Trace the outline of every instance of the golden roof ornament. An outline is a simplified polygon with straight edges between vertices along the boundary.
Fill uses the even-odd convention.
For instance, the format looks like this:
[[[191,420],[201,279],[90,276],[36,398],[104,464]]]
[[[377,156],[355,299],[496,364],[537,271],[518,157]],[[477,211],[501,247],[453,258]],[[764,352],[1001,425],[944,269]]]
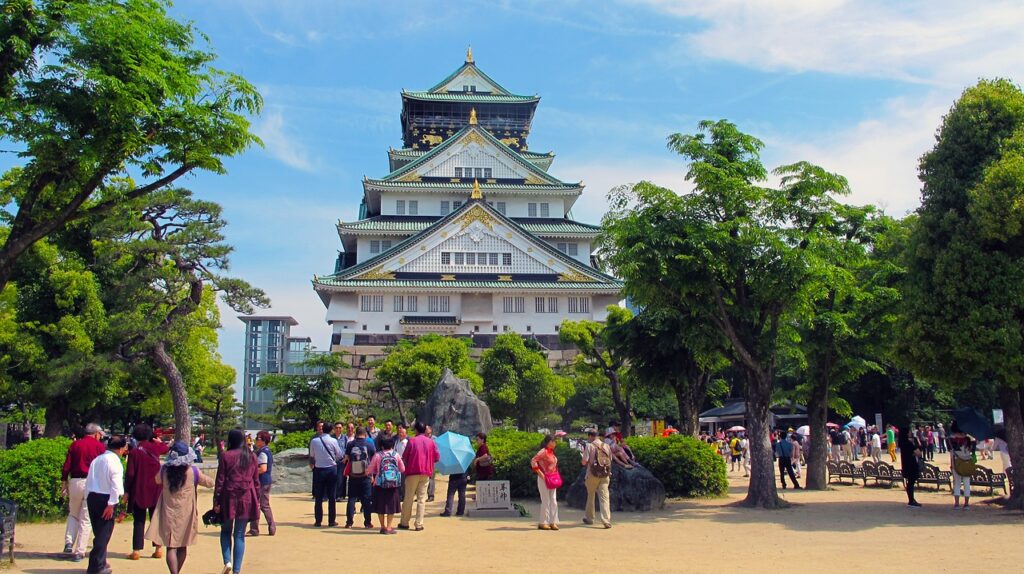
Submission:
[[[473,57],[472,48],[470,45],[467,49],[466,56],[466,63],[473,63],[474,61]]]
[[[478,180],[474,178],[474,182],[470,199],[483,199],[482,192]]]
[[[471,108],[470,116],[468,121],[469,125],[477,125],[478,123],[477,116],[475,108]]]

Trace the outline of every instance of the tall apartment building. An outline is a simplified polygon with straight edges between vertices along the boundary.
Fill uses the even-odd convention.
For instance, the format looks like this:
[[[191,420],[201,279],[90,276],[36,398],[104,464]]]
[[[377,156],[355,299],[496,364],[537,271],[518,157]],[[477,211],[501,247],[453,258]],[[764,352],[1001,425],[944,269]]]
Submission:
[[[240,316],[239,318],[245,325],[245,348],[243,374],[242,401],[247,416],[244,425],[246,429],[254,429],[263,428],[267,426],[252,419],[249,415],[260,415],[272,412],[275,399],[274,392],[259,388],[257,384],[260,377],[267,374],[295,374],[297,370],[295,364],[301,362],[311,347],[311,339],[307,337],[291,336],[291,329],[299,323],[291,316]]]

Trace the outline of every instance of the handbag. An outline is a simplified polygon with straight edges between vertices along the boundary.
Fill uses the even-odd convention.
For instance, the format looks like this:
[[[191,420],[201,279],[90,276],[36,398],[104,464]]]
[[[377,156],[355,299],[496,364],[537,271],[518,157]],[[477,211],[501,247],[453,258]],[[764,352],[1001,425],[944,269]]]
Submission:
[[[222,514],[213,510],[215,509],[211,509],[202,515],[202,521],[206,526],[221,525],[223,521]]]
[[[954,455],[954,470],[956,474],[962,477],[969,477],[973,476],[976,470],[976,464],[970,459],[962,459]]]
[[[561,476],[557,469],[556,470],[545,474],[544,475],[545,486],[550,490],[554,490],[559,488],[563,485],[563,481]]]

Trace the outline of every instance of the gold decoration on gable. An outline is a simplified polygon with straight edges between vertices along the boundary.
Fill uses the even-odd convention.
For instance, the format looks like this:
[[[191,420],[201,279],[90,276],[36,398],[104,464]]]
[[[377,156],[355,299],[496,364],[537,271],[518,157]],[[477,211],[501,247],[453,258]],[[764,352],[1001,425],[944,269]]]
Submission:
[[[460,232],[475,222],[479,222],[489,229],[493,231],[494,218],[482,207],[476,205],[462,216],[459,220],[461,224]]]
[[[443,281],[455,281],[457,277],[453,274],[442,274],[440,280]]]
[[[525,179],[525,184],[532,185],[544,185],[546,182],[540,179],[532,174],[529,174]]]
[[[395,280],[395,273],[384,271],[382,266],[378,266],[378,267],[355,278],[361,280]]]
[[[411,172],[399,178],[398,181],[403,182],[421,182],[422,180],[421,176],[415,172]]]
[[[474,178],[473,186],[470,198],[473,199],[483,199],[483,196],[478,180]]]
[[[559,275],[558,280],[560,282],[583,282],[587,283],[591,282],[595,282],[595,279],[573,270],[569,270]]]
[[[500,281],[504,282],[508,282],[512,281],[512,276],[510,275],[498,275],[498,276],[497,280]]]
[[[499,141],[509,147],[514,147],[518,148],[520,145],[518,137],[509,137],[505,138],[501,138]]]
[[[483,145],[485,141],[484,137],[477,132],[473,131],[466,136],[463,141],[467,143],[475,143]]]

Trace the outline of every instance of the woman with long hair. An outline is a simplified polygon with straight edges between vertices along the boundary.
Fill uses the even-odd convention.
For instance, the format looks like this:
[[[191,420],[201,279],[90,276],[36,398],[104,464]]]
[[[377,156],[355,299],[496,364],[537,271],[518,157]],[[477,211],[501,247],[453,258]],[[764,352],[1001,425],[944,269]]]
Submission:
[[[214,485],[214,480],[201,472],[192,464],[195,458],[193,452],[184,441],[176,441],[169,450],[166,461],[154,481],[163,488],[149,528],[146,533],[146,538],[166,548],[166,562],[170,574],[179,574],[187,557],[187,547],[195,543],[198,529],[198,512],[195,493],[200,485],[211,489]]]
[[[222,520],[220,539],[224,567],[221,574],[238,574],[241,570],[245,547],[245,535],[249,522],[257,518],[259,513],[258,492],[258,465],[254,454],[246,446],[243,430],[235,428],[228,433],[227,448],[221,456],[216,477],[214,497],[214,511],[220,514]]]
[[[539,530],[559,530],[558,521],[557,489],[561,484],[561,478],[558,471],[557,458],[555,454],[556,440],[551,434],[544,436],[540,449],[531,460],[531,468],[537,476],[537,483],[541,501],[541,509],[538,526]]]
[[[152,428],[147,424],[139,423],[134,428],[132,433],[136,446],[128,453],[125,478],[125,490],[129,500],[128,506],[133,517],[132,553],[127,557],[131,560],[139,560],[144,547],[147,515],[152,521],[161,494],[161,490],[156,480],[161,470],[161,457],[168,452],[168,446],[154,436]],[[162,546],[157,543],[152,558],[163,558]]]

